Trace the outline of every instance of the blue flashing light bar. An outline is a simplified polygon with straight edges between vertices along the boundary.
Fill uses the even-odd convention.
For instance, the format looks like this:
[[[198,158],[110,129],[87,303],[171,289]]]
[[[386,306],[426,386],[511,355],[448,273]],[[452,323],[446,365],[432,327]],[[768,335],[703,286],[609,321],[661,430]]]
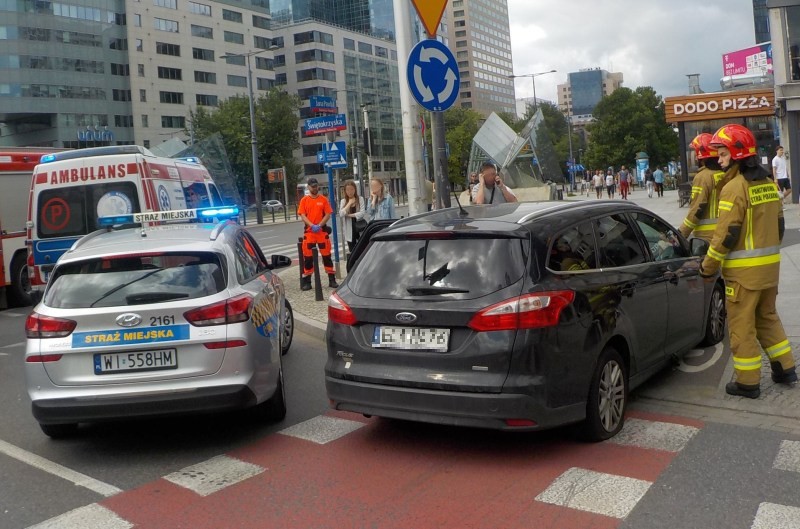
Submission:
[[[40,157],[40,163],[47,163],[52,162],[56,160],[56,158],[55,154],[46,154]]]
[[[222,207],[212,207],[192,209],[146,212],[124,215],[104,216],[98,218],[98,226],[103,227],[108,227],[116,225],[133,224],[140,224],[148,222],[163,222],[172,221],[185,222],[189,221],[208,222],[219,222],[231,219],[237,219],[239,215],[239,210],[238,206],[224,206]]]
[[[97,222],[98,226],[103,227],[107,227],[115,225],[130,224],[134,222],[132,213],[129,215],[125,215],[107,216],[99,217]]]
[[[239,214],[239,210],[238,206],[223,206],[225,207],[213,208],[203,208],[197,210],[199,218],[220,218],[218,219],[238,218]]]
[[[190,157],[185,157],[177,158],[177,160],[183,161],[189,163],[197,164],[201,164],[200,158],[192,156],[188,156]]]

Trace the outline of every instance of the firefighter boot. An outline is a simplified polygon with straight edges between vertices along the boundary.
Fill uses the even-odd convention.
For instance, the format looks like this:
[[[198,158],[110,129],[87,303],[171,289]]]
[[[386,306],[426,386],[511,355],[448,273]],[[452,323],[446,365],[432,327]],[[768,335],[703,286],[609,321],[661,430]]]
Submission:
[[[728,382],[725,388],[728,395],[739,396],[754,399],[758,398],[760,395],[760,389],[758,385],[752,386],[739,384],[736,382]]]
[[[329,287],[332,288],[338,288],[338,283],[336,282],[336,278],[335,274],[328,274],[329,282]]]
[[[771,378],[775,383],[790,384],[797,382],[798,379],[795,367],[788,369],[783,368],[780,362],[771,362],[772,373]]]
[[[303,276],[301,280],[301,290],[304,291],[308,291],[312,289],[311,281],[311,277],[310,275],[308,276]]]

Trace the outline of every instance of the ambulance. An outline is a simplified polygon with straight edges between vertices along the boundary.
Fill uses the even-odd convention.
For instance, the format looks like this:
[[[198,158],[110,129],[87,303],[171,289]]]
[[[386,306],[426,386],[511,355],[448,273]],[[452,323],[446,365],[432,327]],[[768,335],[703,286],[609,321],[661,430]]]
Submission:
[[[31,183],[27,226],[28,270],[34,297],[40,295],[58,258],[69,249],[76,240],[98,228],[97,218],[136,213],[223,206],[221,196],[207,169],[195,158],[176,159],[157,157],[146,148],[134,145],[123,145],[73,150],[42,156],[34,171]]]

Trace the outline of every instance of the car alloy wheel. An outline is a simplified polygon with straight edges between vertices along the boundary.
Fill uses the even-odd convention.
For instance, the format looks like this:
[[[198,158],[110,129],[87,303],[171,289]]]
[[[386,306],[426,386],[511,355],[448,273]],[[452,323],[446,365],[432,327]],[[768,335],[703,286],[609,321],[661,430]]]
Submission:
[[[583,425],[583,436],[589,441],[601,441],[611,438],[621,430],[624,424],[624,418],[627,402],[627,374],[625,365],[619,353],[613,347],[606,347],[600,355],[590,388],[587,403],[586,419]]]
[[[288,353],[293,339],[294,321],[292,308],[289,301],[285,300],[284,318],[283,322],[281,340],[281,354],[284,355]]]
[[[724,293],[722,286],[716,283],[712,292],[709,306],[708,317],[706,325],[706,331],[702,345],[709,346],[717,344],[723,339],[724,335],[726,316]]]
[[[604,366],[600,380],[599,399],[599,414],[604,429],[609,432],[614,431],[623,419],[623,414],[625,403],[625,386],[622,367],[615,361],[610,361]]]

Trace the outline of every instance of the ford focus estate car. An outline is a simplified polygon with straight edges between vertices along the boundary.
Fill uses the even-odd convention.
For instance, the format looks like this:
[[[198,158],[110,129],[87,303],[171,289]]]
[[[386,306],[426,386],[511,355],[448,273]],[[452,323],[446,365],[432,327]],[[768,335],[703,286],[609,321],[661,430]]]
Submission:
[[[677,230],[653,213],[628,202],[576,203],[542,202],[446,209],[395,221],[383,229],[371,225],[370,240],[354,252],[348,277],[329,300],[325,381],[332,408],[377,416],[446,424],[502,429],[533,430],[580,422],[587,439],[608,439],[622,429],[629,391],[698,344],[715,344],[723,338],[725,318],[722,280],[706,282],[699,276],[699,260],[708,247],[702,240],[686,241]]]
[[[293,317],[281,280],[272,270],[291,264],[289,257],[275,256],[267,260],[250,234],[234,222],[210,224],[196,222],[98,231],[81,238],[56,264],[41,301],[26,320],[27,345],[24,367],[33,414],[46,435],[60,437],[73,433],[81,422],[226,410],[257,406],[258,414],[269,420],[283,419],[286,409],[281,358],[292,342]]]

